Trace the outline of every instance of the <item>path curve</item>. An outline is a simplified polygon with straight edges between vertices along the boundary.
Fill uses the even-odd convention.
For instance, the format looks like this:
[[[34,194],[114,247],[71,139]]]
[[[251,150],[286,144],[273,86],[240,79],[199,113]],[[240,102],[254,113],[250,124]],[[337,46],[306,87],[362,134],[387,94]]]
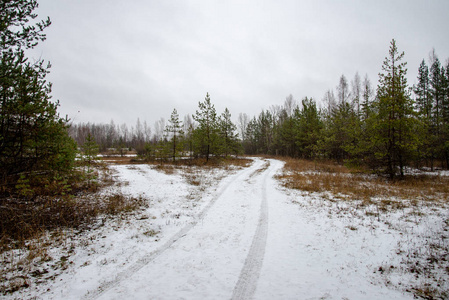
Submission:
[[[97,289],[89,291],[84,295],[83,299],[97,299],[103,295],[106,292],[141,269],[172,246],[177,241],[187,235],[189,231],[197,225],[205,216],[211,208],[229,187],[232,184],[243,178],[241,177],[250,177],[262,167],[263,169],[263,161],[256,159],[250,167],[243,170],[232,176],[228,177],[218,190],[213,198],[193,220],[182,228],[160,247],[144,256],[127,268],[116,275],[112,280],[102,283]]]

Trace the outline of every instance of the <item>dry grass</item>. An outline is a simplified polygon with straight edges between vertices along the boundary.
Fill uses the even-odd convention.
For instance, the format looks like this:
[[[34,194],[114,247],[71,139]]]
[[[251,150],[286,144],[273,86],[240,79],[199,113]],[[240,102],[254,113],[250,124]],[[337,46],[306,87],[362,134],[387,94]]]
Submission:
[[[140,160],[135,157],[131,157],[125,156],[122,157],[118,156],[103,156],[105,157],[101,157],[101,160],[109,164],[117,164],[121,165],[126,164],[134,164],[143,163],[143,160]]]
[[[393,181],[359,170],[350,169],[346,167],[332,163],[316,163],[304,160],[290,159],[285,159],[286,163],[284,169],[284,173],[278,177],[284,182],[285,187],[311,192],[319,192],[317,193],[329,192],[336,196],[356,200],[370,201],[374,199],[398,199],[440,201],[447,202],[449,199],[449,177],[445,176],[431,175],[409,175],[402,179]]]
[[[23,247],[28,239],[41,235],[47,230],[56,230],[62,228],[84,229],[101,214],[115,215],[132,211],[136,209],[147,205],[145,199],[139,198],[126,197],[121,194],[116,194],[105,196],[87,195],[82,196],[62,198],[48,197],[41,197],[32,202],[22,201],[14,199],[3,200],[0,211],[0,229],[2,234],[0,241],[0,253],[4,251],[16,248]]]
[[[216,167],[235,166],[246,167],[253,162],[251,159],[244,158],[230,157],[225,158],[219,157],[211,157],[207,162],[205,158],[181,159],[177,160],[174,162],[169,160],[165,161],[147,161],[134,157],[105,156],[101,158],[102,161],[111,164],[141,164],[146,163],[157,166],[161,169],[179,166]]]
[[[167,161],[162,163],[160,162],[148,162],[151,164],[162,166],[191,166],[211,168],[232,166],[245,167],[252,163],[252,159],[242,158],[230,157],[226,158],[218,157],[211,157],[208,161],[204,158],[184,159],[176,160],[175,162],[171,161]]]
[[[162,164],[164,165],[157,165],[156,164],[155,169],[164,173],[168,175],[171,175],[175,173],[175,169],[176,170],[174,165]]]
[[[92,173],[70,185],[70,190],[66,193],[47,193],[39,192],[40,196],[28,197],[13,196],[7,197],[0,197],[0,253],[7,250],[21,248],[30,239],[34,239],[48,231],[60,230],[65,228],[78,229],[88,228],[93,221],[100,215],[114,215],[131,211],[145,205],[144,200],[127,197],[120,194],[106,195],[101,196],[95,193],[99,187],[111,186],[114,182],[111,172],[105,164],[100,163],[92,166]],[[82,172],[78,172],[80,177]]]
[[[65,235],[66,232],[79,233],[104,223],[107,218],[121,218],[128,216],[130,212],[149,205],[145,199],[128,197],[118,194],[99,196],[90,194],[72,199],[41,199],[39,204],[35,203],[29,205],[15,201],[8,203],[9,211],[1,210],[0,223],[2,234],[0,242],[0,258],[2,262],[0,270],[0,295],[6,296],[20,289],[29,287],[31,282],[40,283],[53,278],[69,267],[71,263],[69,259],[74,250],[74,246],[70,244],[70,237]],[[48,251],[53,247],[61,248],[61,255],[53,256]]]
[[[243,168],[248,166],[252,163],[252,159],[240,158],[226,158],[228,159],[211,158],[207,164],[205,159],[196,159],[189,161],[185,161],[181,164],[171,165],[164,165],[168,168],[183,168],[181,173],[188,183],[195,186],[199,186],[206,182],[207,182],[204,172],[211,174],[211,170],[220,168],[228,170],[238,168]]]
[[[284,159],[286,163],[282,174],[278,176],[285,187],[300,190],[299,194],[315,193],[305,198],[292,201],[303,206],[309,203],[328,210],[329,217],[344,215],[349,222],[344,228],[355,233],[367,229],[374,232],[378,229],[387,227],[389,231],[395,231],[397,235],[397,245],[391,255],[399,256],[400,264],[392,263],[385,275],[383,265],[378,270],[386,280],[386,284],[411,293],[417,298],[430,299],[448,299],[449,291],[448,283],[449,269],[448,259],[449,247],[448,241],[449,223],[447,213],[449,194],[449,177],[435,173],[408,175],[402,179],[390,180],[384,177],[372,174],[364,170],[356,170],[330,163],[318,163],[294,159]],[[401,278],[403,275],[407,282],[392,283],[392,278]],[[319,201],[306,202],[317,197]]]

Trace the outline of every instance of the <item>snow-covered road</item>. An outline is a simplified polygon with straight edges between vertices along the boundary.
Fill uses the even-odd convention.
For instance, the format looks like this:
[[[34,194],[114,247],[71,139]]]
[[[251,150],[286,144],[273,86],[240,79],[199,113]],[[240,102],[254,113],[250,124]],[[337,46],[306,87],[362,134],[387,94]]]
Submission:
[[[103,226],[98,233],[87,236],[91,241],[86,247],[77,247],[71,261],[71,267],[51,284],[37,286],[35,290],[21,295],[45,299],[331,299],[413,299],[413,295],[386,286],[379,274],[374,274],[379,267],[390,263],[387,258],[396,246],[395,233],[381,227],[375,232],[368,226],[359,226],[356,232],[347,228],[354,220],[332,216],[331,212],[311,198],[303,197],[280,186],[274,175],[282,169],[283,161],[256,158],[250,167],[217,174],[196,176],[213,186],[205,187],[190,185],[183,176],[175,173],[168,175],[144,165],[128,166],[115,166],[120,181],[125,182],[120,188],[125,194],[142,195],[151,199],[150,206],[142,215],[117,226],[113,223]],[[306,205],[314,201],[315,205]]]
[[[259,274],[262,266],[267,236],[268,215],[266,183],[282,165],[279,161],[271,165],[269,161],[257,160],[252,166],[224,180],[209,203],[201,212],[195,221],[187,224],[171,239],[154,252],[152,256],[145,260],[137,262],[138,267],[135,266],[121,272],[120,276],[106,283],[95,292],[89,294],[86,298],[111,299],[219,299],[249,299],[256,290]]]
[[[331,247],[335,241],[326,241],[327,238],[348,240],[348,236],[337,228],[331,233],[332,227],[320,221],[310,222],[310,215],[304,215],[291,203],[287,194],[281,190],[274,176],[284,166],[281,161],[256,159],[253,166],[223,180],[195,221],[189,223],[156,251],[154,255],[137,269],[133,268],[122,271],[119,277],[108,282],[85,298],[113,299],[318,299],[411,299],[411,295],[373,284],[367,274],[372,273],[365,265],[369,261],[368,257],[353,255],[355,245],[347,244],[348,249]]]

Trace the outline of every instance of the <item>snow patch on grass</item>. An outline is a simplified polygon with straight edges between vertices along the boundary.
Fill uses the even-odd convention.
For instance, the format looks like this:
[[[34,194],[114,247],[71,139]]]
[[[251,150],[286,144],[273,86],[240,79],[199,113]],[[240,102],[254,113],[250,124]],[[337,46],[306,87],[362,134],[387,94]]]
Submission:
[[[347,195],[328,192],[306,192],[295,189],[284,188],[284,192],[288,194],[291,203],[298,207],[298,217],[304,218],[315,233],[315,239],[306,247],[312,247],[311,255],[319,262],[327,266],[329,275],[337,277],[356,276],[362,276],[379,288],[383,286],[428,299],[446,299],[449,295],[449,227],[448,206],[445,202],[411,199],[406,200],[393,197],[389,198],[382,197],[365,200],[356,200]]]

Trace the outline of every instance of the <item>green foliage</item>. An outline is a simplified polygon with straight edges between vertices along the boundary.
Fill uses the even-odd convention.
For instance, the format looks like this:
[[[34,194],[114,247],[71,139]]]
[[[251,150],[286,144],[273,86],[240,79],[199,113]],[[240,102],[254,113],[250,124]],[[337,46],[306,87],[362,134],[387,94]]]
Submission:
[[[235,133],[237,129],[236,125],[232,122],[230,113],[227,107],[220,117],[218,122],[219,124],[220,146],[221,150],[220,151],[226,158],[230,153],[237,154],[240,152],[240,144],[238,140],[238,134]]]
[[[216,111],[214,106],[211,102],[209,94],[207,92],[204,102],[199,102],[199,108],[193,118],[198,123],[198,127],[194,130],[193,134],[194,146],[195,152],[202,156],[206,157],[206,161],[208,161],[211,154],[217,154],[218,150],[218,130],[218,123]]]
[[[182,129],[182,121],[179,120],[179,116],[176,109],[174,109],[169,120],[169,125],[167,125],[165,131],[169,137],[170,139],[171,146],[172,152],[172,158],[174,162],[176,159],[177,153],[183,149],[182,139],[184,133]]]
[[[399,53],[394,38],[390,46],[389,55],[385,60],[382,67],[383,73],[379,73],[379,82],[377,99],[375,103],[377,113],[372,116],[373,134],[371,138],[372,152],[379,167],[385,168],[385,172],[392,178],[399,172],[402,177],[404,174],[404,168],[408,162],[416,152],[419,142],[418,136],[415,128],[419,125],[413,108],[414,104],[407,86],[405,62],[401,62],[405,52]]]
[[[82,151],[83,151],[82,155],[83,161],[87,163],[88,164],[92,164],[95,159],[96,161],[97,156],[99,152],[99,147],[95,140],[93,136],[89,133],[83,145],[82,146]]]
[[[318,143],[323,125],[318,111],[316,106],[316,102],[312,99],[307,97],[302,100],[302,106],[301,110],[297,109],[295,112],[296,128],[296,145],[298,148],[301,157],[308,159],[315,159],[318,154]]]
[[[81,148],[82,148],[82,160],[85,166],[84,170],[84,174],[87,181],[89,187],[96,185],[96,180],[97,178],[96,173],[93,167],[96,159],[99,152],[99,147],[95,140],[93,136],[89,133],[84,143]]]
[[[429,143],[432,150],[432,154],[439,159],[446,162],[446,167],[449,168],[449,152],[446,143],[449,139],[449,87],[449,73],[448,71],[449,65],[445,68],[441,64],[438,58],[434,56],[434,61],[431,66],[429,76],[431,100],[431,109],[429,126],[430,128],[429,132],[431,139]]]
[[[34,195],[34,191],[31,187],[30,183],[30,179],[28,178],[23,174],[22,173],[19,179],[18,179],[15,187],[19,195],[26,198],[30,198]]]
[[[0,71],[0,166],[2,181],[2,190],[4,191],[8,184],[14,184],[21,176],[32,177],[39,173],[42,176],[52,176],[61,172],[67,172],[72,168],[76,150],[73,140],[67,136],[67,120],[61,119],[57,113],[58,102],[54,103],[50,101],[51,84],[47,83],[45,78],[49,71],[50,65],[41,60],[33,63],[29,62],[25,56],[25,50],[32,48],[40,41],[45,40],[44,29],[50,25],[50,20],[42,21],[32,25],[27,24],[38,16],[32,12],[38,6],[36,1],[17,1],[2,1],[0,5],[0,48],[1,52]],[[22,182],[17,185],[22,188]]]
[[[158,142],[155,147],[155,156],[156,160],[160,161],[161,163],[168,160],[170,156],[171,152],[171,146],[167,139],[165,138],[159,141]]]
[[[423,61],[419,69],[418,83],[414,88],[416,103],[411,96],[411,89],[407,86],[406,73],[406,63],[402,61],[404,54],[399,52],[393,39],[388,56],[383,64],[376,96],[366,75],[362,84],[357,73],[354,79],[351,91],[345,77],[341,76],[337,91],[337,99],[330,89],[325,96],[326,108],[318,110],[315,103],[312,99],[305,98],[300,105],[296,105],[290,95],[283,106],[272,106],[269,111],[264,111],[241,126],[244,131],[242,144],[246,154],[272,154],[313,159],[329,159],[360,166],[364,165],[393,177],[404,174],[404,167],[413,164],[420,166],[430,163],[433,169],[433,160],[437,160],[449,167],[449,65],[443,68],[435,55],[430,70]]]

